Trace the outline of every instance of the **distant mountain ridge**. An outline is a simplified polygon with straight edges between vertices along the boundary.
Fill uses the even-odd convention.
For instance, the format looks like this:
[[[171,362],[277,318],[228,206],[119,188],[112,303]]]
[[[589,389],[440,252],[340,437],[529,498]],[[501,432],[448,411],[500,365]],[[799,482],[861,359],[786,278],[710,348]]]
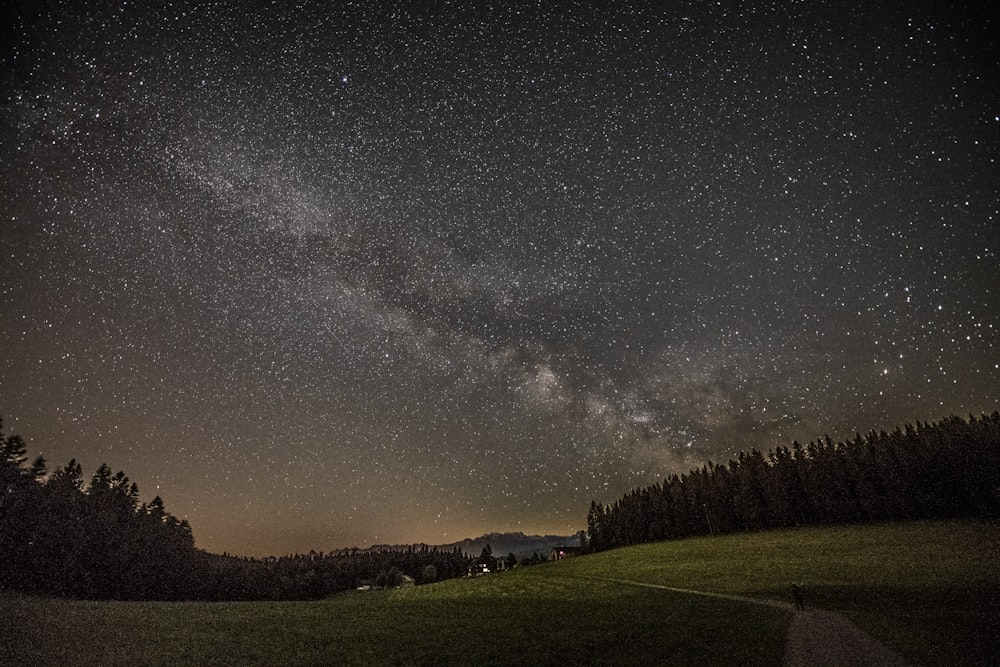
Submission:
[[[586,533],[582,530],[570,536],[548,535],[526,535],[522,532],[488,533],[476,538],[467,538],[457,542],[438,545],[426,545],[441,551],[453,551],[456,547],[468,555],[478,556],[487,544],[495,557],[505,557],[512,552],[517,558],[530,557],[534,552],[546,558],[554,546],[580,546],[582,537]],[[413,547],[422,548],[424,544],[405,545],[374,545],[365,550],[377,551],[382,550],[401,550]]]
[[[510,533],[489,533],[473,539],[467,539],[454,543],[437,547],[443,550],[451,550],[457,547],[465,553],[472,555],[479,555],[484,547],[489,545],[494,556],[503,557],[513,552],[518,558],[531,556],[533,552],[546,557],[554,546],[580,546],[584,531],[579,531],[575,534],[570,536],[547,535],[543,536],[534,535],[530,536],[522,532]]]

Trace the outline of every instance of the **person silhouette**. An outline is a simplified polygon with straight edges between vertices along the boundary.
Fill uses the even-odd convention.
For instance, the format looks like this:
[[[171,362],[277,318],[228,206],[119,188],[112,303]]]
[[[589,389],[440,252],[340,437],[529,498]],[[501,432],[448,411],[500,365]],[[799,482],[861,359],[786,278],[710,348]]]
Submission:
[[[794,600],[795,606],[797,610],[805,610],[803,595],[800,586],[797,584],[793,583],[791,587],[792,595]]]

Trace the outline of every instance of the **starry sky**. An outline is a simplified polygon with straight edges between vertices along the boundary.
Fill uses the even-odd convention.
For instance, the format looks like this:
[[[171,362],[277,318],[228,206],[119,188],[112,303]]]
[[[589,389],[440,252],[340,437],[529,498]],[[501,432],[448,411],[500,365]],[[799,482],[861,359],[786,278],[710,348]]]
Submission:
[[[591,498],[608,503],[630,489],[738,452],[946,417],[1000,410],[1000,29],[987,15],[937,2],[671,2],[657,3],[457,2],[67,2],[7,2],[0,56],[0,409],[6,428],[57,467],[76,457],[89,477],[102,461],[136,481],[144,501],[161,494],[171,514],[190,520],[199,548],[258,556],[384,543],[446,543],[492,531],[569,534],[583,527]]]

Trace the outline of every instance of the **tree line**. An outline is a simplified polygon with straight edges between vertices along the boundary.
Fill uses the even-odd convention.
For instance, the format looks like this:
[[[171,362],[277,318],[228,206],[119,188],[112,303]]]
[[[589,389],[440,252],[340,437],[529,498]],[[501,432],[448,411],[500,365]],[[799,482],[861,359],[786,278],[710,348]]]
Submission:
[[[828,436],[804,446],[797,442],[762,453],[755,448],[724,465],[710,462],[683,475],[672,475],[659,484],[633,490],[608,506],[592,501],[587,518],[589,549],[597,551],[640,543],[704,535],[807,525],[984,515],[1000,516],[1000,412],[966,420],[953,416],[936,423],[917,423],[888,433],[871,431],[848,442],[833,442]]]
[[[191,526],[168,513],[160,496],[140,503],[138,487],[122,472],[113,473],[107,465],[101,465],[88,483],[75,459],[50,474],[42,456],[28,464],[25,442],[17,435],[5,437],[0,422],[0,590],[91,599],[150,600],[261,600],[314,599],[367,584],[378,586],[399,585],[407,576],[420,583],[467,575],[476,561],[459,550],[441,551],[426,546],[372,551],[354,550],[259,559],[214,554],[195,548]]]
[[[325,554],[316,552],[262,559],[199,552],[199,588],[189,595],[190,599],[215,600],[301,600],[318,599],[340,592],[364,586],[378,588],[400,586],[408,577],[415,585],[468,575],[474,559],[458,550],[448,551],[422,545],[399,549],[367,550],[344,550]]]

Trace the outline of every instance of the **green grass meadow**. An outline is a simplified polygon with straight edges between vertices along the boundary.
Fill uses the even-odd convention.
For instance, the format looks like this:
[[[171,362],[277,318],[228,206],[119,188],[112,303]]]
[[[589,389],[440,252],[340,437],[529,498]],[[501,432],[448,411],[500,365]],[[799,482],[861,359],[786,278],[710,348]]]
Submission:
[[[0,597],[0,665],[551,665],[562,663],[610,665],[642,664],[781,665],[790,612],[759,605],[612,583],[607,578],[742,595],[787,600],[791,581],[802,583],[809,604],[837,610],[918,665],[998,664],[997,639],[1000,629],[1000,523],[964,521],[800,529],[649,544],[466,580],[453,580],[415,588],[347,594],[319,602],[241,603],[142,603],[69,601],[10,596]]]

